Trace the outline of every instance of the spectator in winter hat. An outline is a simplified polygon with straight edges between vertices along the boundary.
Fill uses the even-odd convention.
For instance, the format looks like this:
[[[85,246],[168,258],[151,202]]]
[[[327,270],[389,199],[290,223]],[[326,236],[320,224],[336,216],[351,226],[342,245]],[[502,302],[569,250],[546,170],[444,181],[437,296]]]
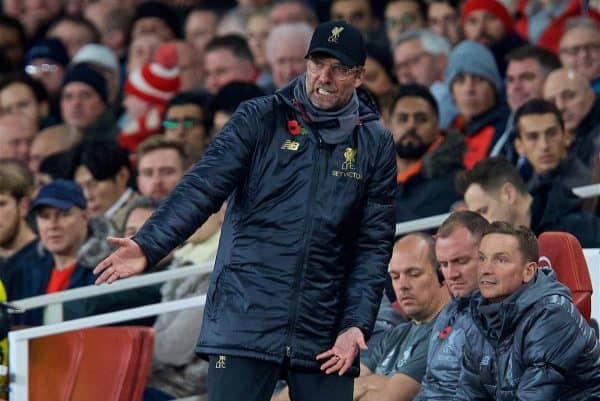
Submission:
[[[55,99],[59,96],[69,60],[66,48],[59,39],[48,38],[40,40],[33,45],[26,54],[24,62],[25,66],[25,72],[33,78],[43,83],[50,97]]]
[[[80,48],[72,59],[71,64],[87,63],[95,67],[95,69],[102,73],[107,83],[108,98],[110,104],[114,103],[119,95],[120,73],[120,69],[119,62],[114,52],[107,47],[103,45],[95,43],[90,43]]]
[[[489,50],[479,43],[469,40],[465,40],[452,50],[448,60],[448,66],[445,73],[446,82],[459,113],[452,123],[452,127],[463,133],[467,148],[464,160],[465,166],[470,169],[476,162],[488,156],[494,145],[504,131],[509,113],[509,109],[502,97],[502,81],[493,56]]]
[[[129,117],[129,121],[119,134],[119,143],[130,152],[134,152],[138,144],[151,135],[160,132],[161,120],[166,104],[180,90],[180,71],[178,67],[178,53],[174,43],[169,43],[161,46],[155,53],[152,61],[141,68],[130,73],[124,87],[125,95],[123,104]]]
[[[108,95],[107,93],[106,82],[103,76],[87,64],[83,63],[76,65],[68,71],[65,77],[62,90],[60,103],[62,116],[65,123],[71,128],[83,132],[97,122],[107,109]]]
[[[462,7],[461,21],[466,39],[472,40],[480,43],[489,48],[492,52],[499,70],[503,77],[506,68],[505,56],[513,49],[524,45],[525,41],[518,36],[513,30],[514,21],[505,6],[499,0],[467,0]]]

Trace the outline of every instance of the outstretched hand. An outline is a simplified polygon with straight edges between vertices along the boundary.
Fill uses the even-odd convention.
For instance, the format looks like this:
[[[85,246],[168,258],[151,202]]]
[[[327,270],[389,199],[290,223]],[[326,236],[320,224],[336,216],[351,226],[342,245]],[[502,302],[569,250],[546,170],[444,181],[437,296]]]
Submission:
[[[357,356],[360,349],[364,350],[368,349],[362,331],[355,326],[339,334],[334,345],[332,348],[318,355],[316,359],[325,361],[319,368],[327,374],[331,374],[337,372],[341,376],[351,367],[354,360]]]
[[[131,276],[141,273],[147,266],[147,259],[139,246],[136,242],[129,238],[124,238],[108,237],[106,242],[119,248],[97,265],[93,272],[96,275],[100,274],[95,283],[100,284],[104,282],[111,283],[121,278],[125,278]]]

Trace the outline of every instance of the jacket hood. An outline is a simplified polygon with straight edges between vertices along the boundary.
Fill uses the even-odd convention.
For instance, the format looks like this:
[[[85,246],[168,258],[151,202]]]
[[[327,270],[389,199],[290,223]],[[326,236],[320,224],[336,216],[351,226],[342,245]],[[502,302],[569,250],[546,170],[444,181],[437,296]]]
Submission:
[[[429,179],[436,178],[446,175],[451,171],[461,169],[463,165],[463,156],[466,147],[462,135],[454,131],[449,131],[444,137],[444,141],[432,152],[423,156],[423,173],[425,177]]]
[[[377,104],[373,97],[368,92],[361,88],[357,88],[356,90],[359,103],[359,117],[362,122],[366,122],[376,120],[380,118],[380,114],[378,110]],[[293,92],[295,86],[304,79],[305,74],[302,74],[274,93],[278,99],[291,108],[296,111],[301,112],[294,103],[295,98]]]
[[[498,304],[488,304],[478,290],[471,299],[471,312],[475,323],[489,341],[493,344],[497,344],[510,337],[521,320],[528,315],[535,304],[544,302],[544,298],[556,295],[572,300],[570,290],[557,280],[554,271],[548,268],[538,268],[535,279],[522,286],[514,293]]]

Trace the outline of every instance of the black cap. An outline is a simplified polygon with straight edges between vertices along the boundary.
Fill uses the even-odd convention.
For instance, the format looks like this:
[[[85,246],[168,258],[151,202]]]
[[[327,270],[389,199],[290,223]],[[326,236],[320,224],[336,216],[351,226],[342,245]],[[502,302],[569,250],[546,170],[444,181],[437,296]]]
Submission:
[[[102,101],[106,104],[108,103],[108,95],[105,78],[103,76],[87,63],[79,63],[70,68],[65,75],[62,86],[63,90],[66,85],[72,82],[79,82],[89,85],[98,94]]]
[[[366,57],[365,44],[362,35],[358,29],[343,21],[339,20],[326,22],[318,26],[313,34],[306,57],[308,57],[316,53],[325,53],[337,59],[343,64],[349,67],[364,66]]]
[[[69,58],[66,47],[64,45],[61,41],[55,38],[44,38],[32,44],[34,45],[28,50],[25,56],[25,64],[30,64],[33,60],[41,58],[47,58],[65,67],[69,62]]]

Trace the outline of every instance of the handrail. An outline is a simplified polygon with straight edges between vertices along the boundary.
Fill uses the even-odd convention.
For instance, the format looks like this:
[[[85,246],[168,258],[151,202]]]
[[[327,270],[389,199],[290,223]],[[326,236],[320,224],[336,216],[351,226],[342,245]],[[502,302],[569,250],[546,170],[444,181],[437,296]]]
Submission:
[[[104,284],[97,286],[89,286],[76,288],[54,293],[31,297],[11,302],[12,305],[22,310],[28,310],[52,304],[67,302],[125,290],[129,289],[142,287],[184,277],[205,273],[211,273],[215,261],[210,262],[147,274],[137,276],[119,280],[111,284]]]
[[[575,195],[583,199],[595,197],[600,195],[600,183],[596,184],[592,184],[573,188],[572,191]]]
[[[441,214],[399,223],[396,224],[396,236],[412,232],[431,229],[439,227],[444,220],[449,217],[451,213],[444,213],[446,214]],[[594,184],[572,188],[572,192],[578,197],[584,199],[600,196],[600,183]]]
[[[77,319],[64,322],[9,332],[8,338],[9,344],[9,383],[10,399],[16,401],[28,401],[28,394],[29,349],[28,341],[32,339],[65,332],[112,323],[117,323],[130,320],[134,318],[141,318],[205,305],[206,295],[201,295],[183,299],[153,304],[135,308]]]
[[[412,232],[426,230],[439,227],[443,221],[449,217],[451,213],[444,213],[446,214],[441,214],[427,217],[419,219],[412,220],[396,224],[396,228],[395,230],[396,236]]]

